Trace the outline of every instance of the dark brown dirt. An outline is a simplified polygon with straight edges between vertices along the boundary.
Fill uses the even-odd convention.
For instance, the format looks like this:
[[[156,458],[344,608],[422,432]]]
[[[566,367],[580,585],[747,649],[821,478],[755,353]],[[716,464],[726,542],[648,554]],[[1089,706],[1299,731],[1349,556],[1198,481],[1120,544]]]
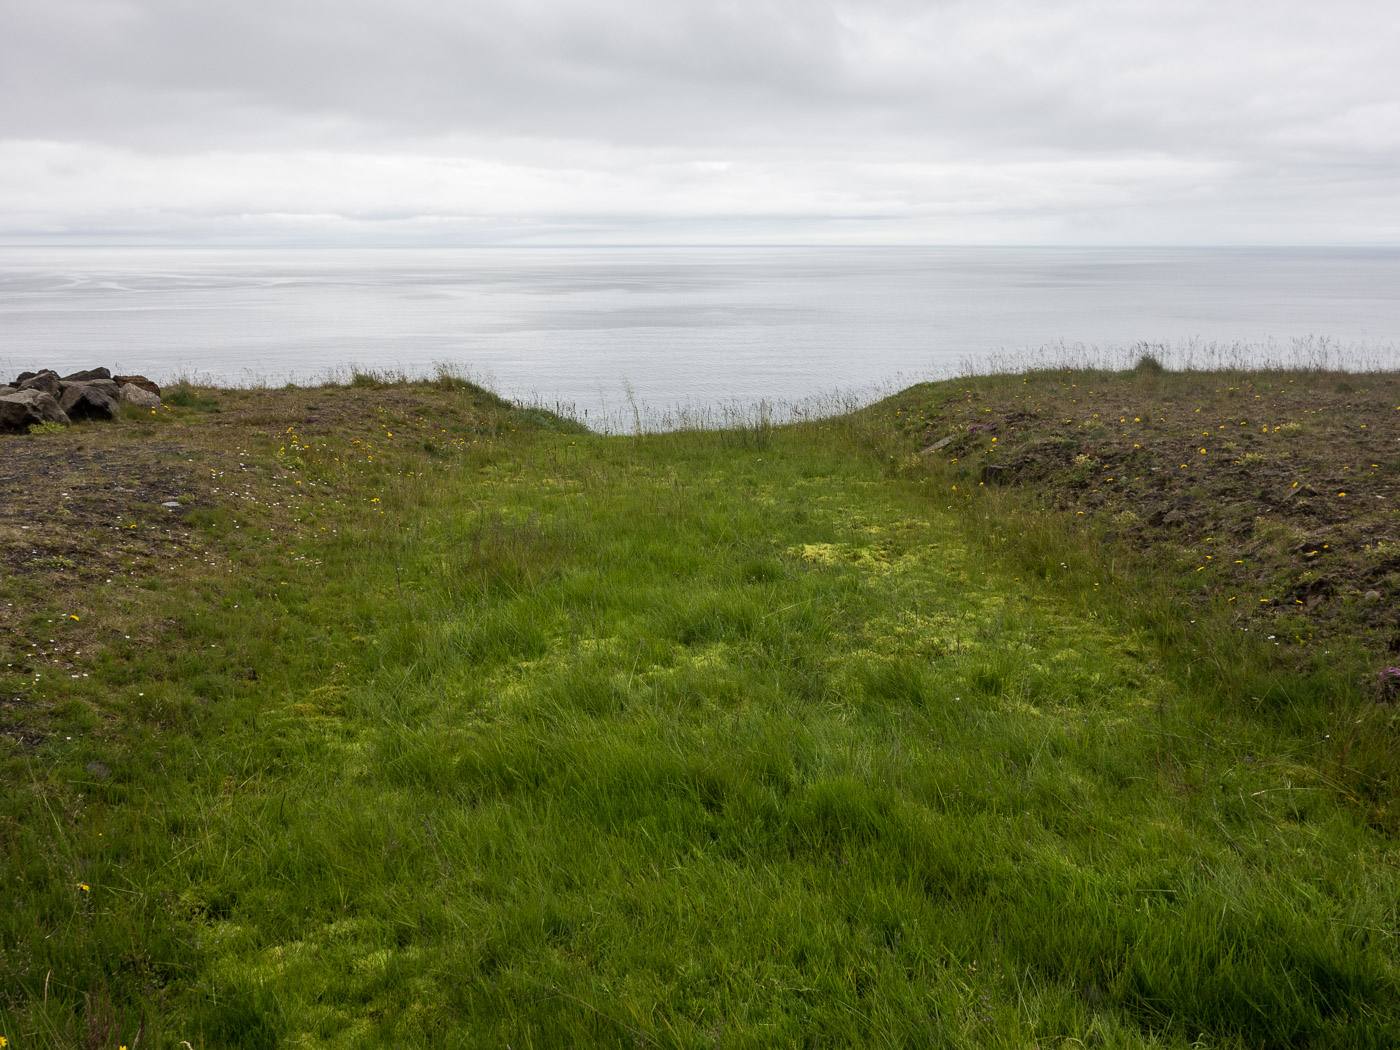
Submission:
[[[49,590],[158,568],[186,546],[184,522],[192,510],[216,505],[247,506],[233,494],[263,488],[277,468],[266,456],[293,429],[302,445],[328,440],[342,444],[382,440],[386,421],[408,428],[412,419],[448,417],[453,434],[478,431],[481,423],[470,400],[459,404],[432,387],[388,386],[380,389],[332,388],[187,392],[187,407],[174,406],[153,422],[137,414],[112,422],[84,422],[58,434],[0,434],[0,572],[33,579]]]
[[[41,742],[25,685],[39,675],[79,674],[94,654],[119,641],[152,647],[169,627],[156,612],[149,616],[123,615],[124,630],[113,632],[111,611],[154,579],[189,584],[211,574],[239,572],[239,549],[229,529],[204,528],[215,514],[248,527],[270,528],[289,547],[302,531],[301,507],[335,500],[346,485],[348,464],[393,473],[402,450],[421,457],[425,442],[435,439],[445,453],[490,433],[503,404],[480,389],[422,384],[257,390],[167,389],[167,406],[152,418],[134,410],[114,421],[85,421],[59,432],[0,435],[0,734],[27,746]]]
[[[1400,642],[1400,374],[1272,373],[1165,373],[1143,370],[1125,373],[1046,372],[1023,377],[991,377],[915,387],[889,401],[907,438],[920,450],[949,435],[953,440],[927,457],[943,459],[966,486],[1011,485],[1026,487],[1045,503],[1093,521],[1100,535],[1160,562],[1162,572],[1189,572],[1200,599],[1235,600],[1252,615],[1300,615],[1324,635],[1361,628],[1374,646]]]

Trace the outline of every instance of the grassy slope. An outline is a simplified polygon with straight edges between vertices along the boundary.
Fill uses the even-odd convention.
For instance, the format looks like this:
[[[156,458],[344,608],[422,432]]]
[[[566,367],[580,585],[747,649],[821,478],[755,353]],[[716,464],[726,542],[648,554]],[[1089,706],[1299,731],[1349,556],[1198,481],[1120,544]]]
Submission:
[[[0,867],[0,1027],[12,1046],[131,1043],[145,1018],[141,1045],[293,1045],[1058,1046],[1390,1046],[1400,1039],[1395,950],[1397,877],[1391,838],[1345,781],[1365,700],[1327,660],[1301,678],[1210,619],[1179,623],[1162,581],[1090,548],[1059,518],[1002,493],[956,496],[938,467],[884,471],[891,435],[874,415],[768,431],[610,438],[541,430],[497,407],[477,408],[494,442],[436,437],[426,409],[292,444],[268,430],[243,438],[265,496],[193,514],[212,554],[64,623],[68,605],[32,611],[30,631],[105,630],[68,677],[35,686],[13,675],[3,686],[44,701],[27,715],[49,734],[40,746],[5,745]],[[115,641],[135,623],[160,632],[148,647]]]

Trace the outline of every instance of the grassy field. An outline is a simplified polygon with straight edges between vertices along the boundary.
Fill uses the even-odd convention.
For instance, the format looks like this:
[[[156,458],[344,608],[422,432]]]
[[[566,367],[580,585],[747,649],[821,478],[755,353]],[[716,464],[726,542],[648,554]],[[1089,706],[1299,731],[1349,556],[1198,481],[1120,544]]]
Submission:
[[[1191,557],[1216,534],[1159,536],[1112,504],[1066,502],[1103,448],[1085,447],[1035,473],[1001,448],[1033,388],[1049,419],[1084,383],[1153,405],[1235,400],[1219,377],[1121,373],[988,378],[921,387],[843,417],[777,426],[759,418],[727,430],[601,437],[541,411],[516,409],[461,381],[254,391],[174,389],[161,413],[0,440],[11,483],[0,543],[0,1032],[9,1047],[1084,1047],[1388,1047],[1400,1045],[1395,709],[1380,682],[1395,582],[1372,554],[1381,601],[1342,584],[1317,601],[1237,598],[1232,568],[1204,587]],[[1294,539],[1261,508],[1250,587],[1276,589]],[[1348,379],[1387,402],[1396,376]],[[1379,516],[1366,542],[1394,544],[1395,517]],[[1292,385],[1331,392],[1337,377],[1297,374]],[[1018,484],[983,467],[1020,463]],[[919,456],[941,434],[957,443]]]

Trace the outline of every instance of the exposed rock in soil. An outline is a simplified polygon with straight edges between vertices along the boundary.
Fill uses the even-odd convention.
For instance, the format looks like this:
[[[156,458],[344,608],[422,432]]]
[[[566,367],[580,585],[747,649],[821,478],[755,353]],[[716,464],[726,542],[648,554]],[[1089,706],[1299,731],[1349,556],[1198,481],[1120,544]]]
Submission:
[[[57,374],[51,370],[47,369],[16,382],[15,386],[21,390],[39,390],[56,398],[60,396],[61,390],[61,382]]]
[[[161,400],[159,396],[148,389],[130,383],[119,386],[119,401],[123,404],[130,404],[142,409],[155,409],[161,405]]]
[[[71,420],[94,418],[110,420],[119,414],[119,390],[116,384],[109,379],[96,379],[91,381],[65,381],[59,405]]]
[[[143,409],[155,409],[161,405],[159,385],[142,375],[112,376],[109,368],[97,367],[60,377],[54,369],[21,372],[8,386],[0,386],[0,398],[31,391],[47,395],[55,400],[56,413],[45,404],[29,401],[6,408],[0,430],[20,431],[36,422],[57,422],[66,425],[75,420],[90,419],[113,419],[118,415],[122,404],[130,404]]]
[[[53,406],[31,399],[7,405],[0,420],[0,430],[21,431],[38,422],[55,422],[66,425],[75,420],[116,418],[123,404],[130,404],[143,409],[155,409],[161,405],[159,385],[142,375],[112,376],[108,368],[98,367],[72,373],[61,378],[53,368],[22,372],[8,386],[0,386],[0,398],[7,398],[18,393],[41,393],[53,399]]]
[[[26,431],[31,425],[50,422],[66,425],[71,421],[57,401],[50,395],[42,391],[29,389],[0,397],[0,431]]]
[[[950,435],[944,437],[937,441],[920,450],[919,455],[926,455],[941,450],[946,447],[954,441],[956,435]]]
[[[120,386],[132,385],[153,394],[158,398],[162,395],[160,385],[142,375],[118,375],[111,378]]]

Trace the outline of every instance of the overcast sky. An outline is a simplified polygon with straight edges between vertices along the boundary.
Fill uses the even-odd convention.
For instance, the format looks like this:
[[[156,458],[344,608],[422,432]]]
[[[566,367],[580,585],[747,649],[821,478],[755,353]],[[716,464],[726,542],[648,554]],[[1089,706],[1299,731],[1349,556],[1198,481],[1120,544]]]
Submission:
[[[510,0],[0,0],[0,238],[9,243],[138,242],[429,244],[612,242],[1027,244],[1400,244],[1400,4],[1392,0],[1063,0]]]

